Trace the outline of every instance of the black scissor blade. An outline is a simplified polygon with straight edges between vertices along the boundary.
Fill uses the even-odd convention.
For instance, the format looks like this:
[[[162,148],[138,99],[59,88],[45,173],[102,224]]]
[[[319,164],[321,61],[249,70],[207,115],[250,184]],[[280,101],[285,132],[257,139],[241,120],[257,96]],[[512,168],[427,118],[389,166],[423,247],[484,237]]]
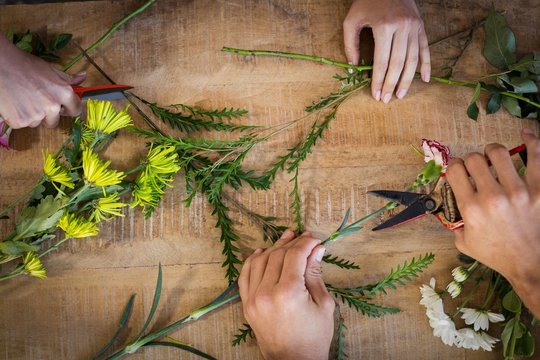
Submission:
[[[368,191],[368,194],[372,195],[392,201],[398,203],[402,205],[408,206],[419,200],[423,196],[426,194],[420,194],[408,192],[387,190],[375,190],[373,191]]]
[[[372,229],[372,231],[376,231],[391,227],[405,223],[411,221],[427,214],[424,206],[421,201],[417,201],[396,215],[379,225]]]

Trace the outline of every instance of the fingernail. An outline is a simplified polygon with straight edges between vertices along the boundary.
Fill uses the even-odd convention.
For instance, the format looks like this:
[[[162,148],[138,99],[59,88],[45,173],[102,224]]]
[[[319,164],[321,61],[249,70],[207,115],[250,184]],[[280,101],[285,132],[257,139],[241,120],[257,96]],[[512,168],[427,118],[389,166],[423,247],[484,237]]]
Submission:
[[[383,102],[386,104],[390,102],[392,95],[391,93],[387,93],[384,95]]]
[[[87,75],[86,71],[82,71],[78,73],[74,76],[80,77],[85,76]]]
[[[252,255],[256,255],[262,252],[262,249],[261,248],[257,248],[253,253]]]
[[[323,246],[322,248],[319,248],[316,255],[316,260],[317,262],[321,262],[326,250]]]
[[[407,92],[408,91],[404,89],[400,89],[396,94],[397,98],[400,99],[404,98]]]
[[[424,82],[428,83],[430,80],[430,71],[426,71],[423,75],[422,78]]]
[[[353,69],[349,68],[348,71],[349,74],[352,74],[353,73]],[[347,63],[352,66],[354,64],[351,62]]]
[[[532,129],[528,128],[523,128],[522,131],[523,134],[532,135],[534,135],[534,131],[533,133]]]
[[[376,101],[380,101],[381,93],[381,92],[382,91],[378,90],[375,95],[375,97]]]

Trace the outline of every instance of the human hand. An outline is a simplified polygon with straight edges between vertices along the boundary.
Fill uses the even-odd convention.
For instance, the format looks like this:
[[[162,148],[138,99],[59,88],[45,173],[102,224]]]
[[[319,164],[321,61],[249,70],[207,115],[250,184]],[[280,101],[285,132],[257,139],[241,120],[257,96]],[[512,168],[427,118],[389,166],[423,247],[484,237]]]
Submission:
[[[14,46],[6,37],[0,34],[0,114],[11,128],[36,127],[42,123],[47,127],[56,127],[61,115],[70,116],[76,116],[81,113],[82,102],[73,91],[70,85],[75,85],[84,81],[87,76],[83,73],[71,76],[56,69],[45,61],[23,51]]]
[[[375,44],[373,70],[371,88],[373,97],[378,101],[382,99],[384,103],[389,103],[397,83],[396,97],[400,99],[406,95],[415,74],[420,59],[420,71],[423,81],[429,82],[431,69],[429,46],[422,19],[414,0],[379,0],[376,4],[370,0],[355,0],[352,5],[343,23],[344,40],[346,56],[350,64],[358,65],[360,57],[360,42],[359,35],[363,27],[372,27]]]
[[[261,351],[265,359],[276,359],[285,360],[289,359],[302,360],[328,359],[329,351],[333,335],[335,302],[327,290],[322,278],[320,268],[325,248],[320,244],[320,240],[312,237],[310,233],[305,233],[295,239],[293,231],[287,230],[273,246],[265,250],[257,249],[245,262],[239,278],[239,288],[245,317],[255,333]]]
[[[465,224],[464,228],[455,231],[455,243],[458,250],[497,271],[509,280],[526,305],[536,316],[540,315],[540,141],[529,129],[524,129],[522,133],[523,140],[527,147],[527,173],[522,179],[515,169],[507,149],[499,144],[488,144],[485,149],[485,156],[478,153],[472,153],[466,156],[464,160],[456,159],[449,164],[447,171],[447,177],[456,197],[457,203]],[[490,172],[486,157],[490,160],[497,174],[496,178]],[[474,184],[469,179],[470,175]]]

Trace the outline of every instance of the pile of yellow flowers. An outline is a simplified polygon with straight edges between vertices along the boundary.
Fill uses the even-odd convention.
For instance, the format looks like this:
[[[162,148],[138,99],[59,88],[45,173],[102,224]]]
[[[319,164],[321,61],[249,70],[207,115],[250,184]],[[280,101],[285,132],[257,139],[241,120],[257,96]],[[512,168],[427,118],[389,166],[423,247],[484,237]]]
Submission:
[[[124,216],[122,208],[140,206],[148,217],[163,197],[165,187],[170,186],[175,174],[180,170],[178,155],[174,146],[151,144],[147,157],[135,169],[125,172],[113,169],[110,160],[101,159],[99,153],[115,136],[119,130],[133,126],[132,119],[126,109],[116,111],[110,102],[89,100],[87,104],[87,116],[85,122],[78,118],[74,120],[73,132],[67,144],[57,154],[43,150],[43,175],[36,188],[42,191],[41,200],[38,205],[30,206],[22,212],[14,231],[4,241],[0,242],[0,264],[20,258],[22,262],[9,272],[0,276],[2,280],[25,274],[40,278],[46,278],[46,272],[40,258],[57,248],[67,240],[95,236],[99,233],[98,223]],[[45,239],[56,238],[57,228],[63,231],[63,237],[49,248],[43,249],[33,244],[40,243]],[[131,203],[122,200],[130,190],[133,198]],[[128,173],[138,173],[134,181],[126,180]]]

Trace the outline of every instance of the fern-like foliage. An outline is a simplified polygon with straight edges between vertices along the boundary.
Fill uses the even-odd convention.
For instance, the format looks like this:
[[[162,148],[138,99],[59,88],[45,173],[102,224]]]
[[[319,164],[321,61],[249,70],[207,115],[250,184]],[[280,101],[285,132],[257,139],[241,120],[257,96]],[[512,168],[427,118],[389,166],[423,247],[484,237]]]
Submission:
[[[376,318],[381,317],[387,314],[391,314],[396,313],[400,311],[400,309],[396,308],[385,307],[368,302],[366,298],[359,296],[356,294],[332,287],[328,285],[328,290],[332,293],[345,304],[359,312],[363,315]]]
[[[326,254],[328,255],[323,256],[323,262],[335,265],[341,268],[346,269],[360,269],[360,266],[353,262],[348,260],[346,260],[337,256],[333,256],[330,254]]]
[[[233,347],[238,346],[242,343],[247,341],[250,338],[254,338],[254,333],[252,329],[249,324],[244,323],[242,328],[238,329],[239,333],[237,333],[234,337],[233,341],[231,343]]]
[[[186,133],[212,130],[219,131],[244,131],[257,128],[257,126],[243,125],[234,125],[223,121],[243,116],[248,112],[242,109],[226,108],[208,111],[182,104],[177,104],[166,107],[161,107],[154,103],[144,102],[157,117],[170,126]]]
[[[300,194],[298,181],[299,171],[300,169],[296,168],[295,174],[292,180],[290,180],[294,183],[293,189],[290,194],[291,199],[292,199],[290,207],[293,211],[294,216],[296,225],[296,233],[302,233],[304,230],[302,220],[302,211]]]
[[[220,240],[223,245],[223,249],[222,254],[226,257],[221,267],[224,267],[226,271],[226,277],[231,285],[239,276],[239,272],[237,265],[242,263],[238,255],[240,253],[240,249],[235,244],[239,238],[238,234],[233,230],[233,222],[229,215],[229,208],[222,202],[221,198],[216,198],[209,202],[213,208],[212,214],[217,217],[216,225],[221,231]]]
[[[343,360],[347,358],[348,358],[348,356],[345,352],[344,347],[344,332],[347,328],[347,327],[344,322],[342,317],[340,313],[338,318],[337,339],[337,360]]]
[[[403,265],[398,265],[396,269],[392,269],[384,278],[377,283],[353,288],[345,288],[346,292],[372,295],[378,292],[386,293],[386,288],[396,289],[396,285],[405,285],[403,281],[411,281],[413,277],[418,277],[418,275],[434,261],[434,254],[428,253],[415,259],[413,256],[413,259],[409,262],[405,261]]]

